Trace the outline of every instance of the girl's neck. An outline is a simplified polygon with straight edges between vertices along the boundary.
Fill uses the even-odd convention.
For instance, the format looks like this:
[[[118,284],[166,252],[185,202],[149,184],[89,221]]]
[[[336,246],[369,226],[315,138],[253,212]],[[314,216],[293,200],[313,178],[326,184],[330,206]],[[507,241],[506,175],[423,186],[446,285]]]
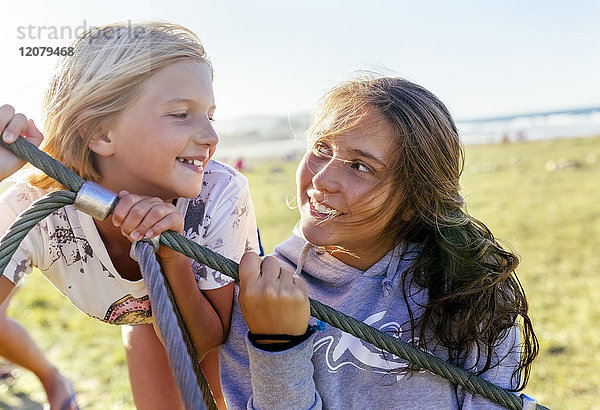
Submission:
[[[109,217],[103,221],[94,220],[99,233],[112,262],[114,267],[122,278],[133,281],[136,281],[142,278],[138,263],[133,260],[129,255],[131,243],[121,232],[120,228],[113,225],[111,217]]]
[[[104,171],[101,168],[100,172],[102,176],[98,182],[99,184],[117,194],[118,194],[122,191],[126,191],[133,194],[159,198],[165,202],[171,202],[178,198],[172,195],[167,195],[164,191],[159,189],[152,185],[141,185],[135,181],[129,180],[127,176],[117,175]]]
[[[112,221],[112,217],[110,216],[103,221],[99,221],[94,218],[94,222],[105,244],[108,242],[112,243],[115,242],[119,243],[123,243],[130,242],[122,235],[120,228],[115,226]]]
[[[335,258],[347,265],[353,267],[362,271],[366,271],[387,254],[394,246],[380,246],[367,248],[366,250],[354,252],[347,250],[337,246],[325,246],[326,251]]]

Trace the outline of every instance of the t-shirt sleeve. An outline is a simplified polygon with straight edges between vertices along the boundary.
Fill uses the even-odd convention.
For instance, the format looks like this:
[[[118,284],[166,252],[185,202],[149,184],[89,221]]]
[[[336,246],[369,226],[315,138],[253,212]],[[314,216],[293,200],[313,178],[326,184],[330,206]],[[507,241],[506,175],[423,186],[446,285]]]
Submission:
[[[199,234],[202,240],[200,244],[221,255],[238,262],[246,251],[257,251],[258,247],[257,230],[253,205],[250,196],[247,180],[239,174],[239,181],[230,181],[224,193],[214,193],[219,196],[220,200],[207,202],[202,230]],[[198,286],[201,290],[208,290],[223,287],[234,280],[227,276],[193,260],[192,266]]]
[[[516,388],[518,384],[518,380],[513,377],[514,371],[518,368],[520,359],[520,337],[518,328],[515,324],[507,333],[493,353],[492,362],[492,368],[479,376],[494,384],[506,389]],[[473,395],[458,385],[457,390],[457,397],[462,409],[468,410],[479,409],[503,409],[504,407],[494,403],[479,395]],[[484,353],[477,361],[477,352],[473,351],[467,358],[463,367],[471,371],[476,371],[482,368],[485,361]]]
[[[33,267],[36,263],[38,253],[36,250],[35,242],[39,242],[39,225],[35,225],[29,232],[11,257],[3,273],[3,275],[16,285],[28,274],[32,272]],[[11,226],[18,218],[19,214],[29,206],[33,200],[26,188],[22,187],[11,187],[0,196],[0,235],[3,240],[5,235]]]

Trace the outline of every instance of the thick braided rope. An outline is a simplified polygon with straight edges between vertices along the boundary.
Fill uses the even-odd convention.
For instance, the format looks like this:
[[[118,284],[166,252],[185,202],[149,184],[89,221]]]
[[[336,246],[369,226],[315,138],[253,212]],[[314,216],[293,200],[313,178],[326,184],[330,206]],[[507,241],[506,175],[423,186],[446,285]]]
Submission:
[[[481,395],[507,408],[517,410],[522,408],[523,403],[521,398],[510,392],[492,384],[477,376],[463,369],[446,362],[413,346],[341,313],[321,303],[311,299],[311,314],[317,318],[339,328],[376,346],[408,361],[463,387],[472,393]],[[233,278],[239,281],[238,267],[236,263],[201,246],[188,240],[175,232],[164,232],[160,238],[160,243],[184,254],[207,266]],[[38,166],[35,155],[31,155],[31,162],[37,167],[45,171],[42,167]],[[537,404],[536,409],[547,409],[543,405]],[[31,145],[37,151],[36,147],[26,141],[25,143]],[[7,146],[2,142],[0,139],[0,144]]]
[[[78,192],[85,180],[64,165],[41,150],[32,150],[31,147],[24,143],[27,141],[20,138],[12,144],[3,144],[4,147],[10,150],[16,155],[29,162],[34,163],[48,175],[59,182],[72,191]],[[191,359],[198,382],[204,397],[208,400],[207,407],[210,409],[216,409],[216,405],[212,397],[210,390],[201,370],[200,365],[197,359],[195,350],[179,313],[166,279],[164,282],[167,289],[167,293],[171,302],[176,315],[186,344],[186,349]],[[20,230],[24,230],[25,235],[40,219],[41,221],[47,214],[43,214],[39,219],[20,226]],[[7,242],[15,244],[14,249],[16,250],[22,239],[7,236]],[[57,194],[70,198],[71,196],[69,191],[64,191],[64,194],[59,193]],[[73,203],[75,196],[73,196],[73,200],[66,202],[57,208]],[[40,203],[34,207],[40,211],[43,209]],[[55,210],[53,206],[48,214]],[[10,251],[12,247],[7,247],[6,251]],[[1,268],[0,272],[3,272],[5,265]],[[54,204],[54,200],[50,199],[49,202]],[[52,193],[54,198],[57,193]]]
[[[217,406],[215,402],[211,391],[207,381],[203,373],[197,357],[197,353],[194,347],[190,336],[186,326],[180,313],[171,288],[168,281],[164,275],[163,276],[165,288],[182,334],[185,345],[189,356],[191,360],[193,369],[197,379],[197,383],[202,393],[206,406],[208,410],[217,410]]]
[[[183,344],[183,337],[178,320],[174,320],[176,315],[171,301],[167,296],[167,289],[157,284],[164,284],[158,262],[153,254],[149,257],[144,254],[144,259],[138,258],[141,270],[145,263],[147,273],[150,265],[154,264],[159,273],[145,281],[148,288],[156,322],[163,324],[159,327],[165,339],[165,345],[171,365],[174,371],[179,389],[187,408],[216,408],[211,392],[199,366],[192,363],[197,363],[196,354],[190,342]],[[62,191],[52,192],[29,206],[17,219],[6,232],[0,243],[0,276],[2,275],[11,258],[31,228],[55,210],[74,203],[77,193],[85,181],[75,173],[21,137],[12,144],[6,144],[0,138],[0,143],[16,155],[28,161],[72,191]],[[192,404],[199,401],[202,407]],[[154,274],[155,270],[149,270],[150,274]],[[204,397],[209,405],[204,405]],[[189,382],[195,378],[197,382]]]
[[[22,159],[29,162],[57,181],[70,191],[78,192],[85,180],[58,161],[39,149],[33,144],[21,137],[20,137],[13,143],[7,144],[0,138],[0,145]]]
[[[166,290],[160,270],[160,266],[156,258],[152,244],[145,242],[138,242],[135,248],[140,267],[152,304],[153,311],[161,311],[160,315],[154,315],[154,319],[160,331],[179,390],[186,409],[207,409],[195,379],[192,363],[189,356],[185,354],[186,350],[181,330],[177,324],[177,319]]]
[[[456,384],[463,386],[469,391],[483,396],[507,408],[517,410],[522,408],[522,399],[462,368],[453,366],[439,358],[414,347],[386,333],[380,331],[315,300],[311,300],[311,315],[361,339],[366,340],[385,351],[389,352],[433,373],[443,377]]]
[[[0,242],[0,276],[1,276],[12,257],[27,234],[35,225],[56,210],[73,203],[77,194],[69,191],[58,191],[49,194],[31,204],[27,209],[22,212],[5,233]]]
[[[342,313],[318,301],[309,298],[312,316],[344,331],[356,337],[366,341],[383,350],[391,353],[420,367],[463,387],[473,394],[478,394],[507,408],[517,410],[522,409],[522,400],[519,396],[491,383],[464,369],[453,365],[439,358],[375,328]],[[174,232],[166,231],[160,237],[160,243],[228,276],[238,281],[239,277],[238,264],[233,261],[197,244]],[[545,407],[538,404],[537,409],[545,409]]]
[[[168,297],[166,287],[159,285],[163,283],[163,278],[160,272],[160,267],[151,248],[150,256],[146,253],[138,257],[146,285],[149,291],[155,318],[165,342],[167,353],[176,378],[181,395],[187,408],[215,409],[216,407],[209,388],[199,366],[194,366],[193,362],[197,363],[197,359],[193,360],[196,354],[192,347],[184,345],[182,331],[177,324],[176,309]],[[5,269],[24,238],[35,225],[56,210],[73,203],[77,194],[70,191],[57,191],[49,194],[31,204],[8,229],[0,242],[0,276],[4,274]],[[204,405],[204,397],[210,405]],[[200,407],[195,403],[203,403]]]

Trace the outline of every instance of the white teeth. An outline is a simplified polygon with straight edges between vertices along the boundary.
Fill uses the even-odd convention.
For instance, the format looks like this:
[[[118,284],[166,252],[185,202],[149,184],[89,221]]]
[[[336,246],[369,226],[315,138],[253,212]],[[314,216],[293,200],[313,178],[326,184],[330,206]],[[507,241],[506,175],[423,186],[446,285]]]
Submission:
[[[311,200],[312,203],[314,208],[318,211],[322,213],[328,213],[330,214],[337,213],[337,211],[324,205],[316,202],[317,201]]]
[[[333,215],[337,215],[342,213],[340,212],[335,209],[330,208],[323,204],[316,201],[313,197],[313,194],[317,191],[311,188],[307,190],[307,195],[309,196],[311,204],[318,212]]]
[[[187,163],[196,166],[201,167],[203,166],[203,162],[199,160],[195,159],[191,160],[190,158],[189,160],[181,157],[176,157],[177,161],[184,163]]]

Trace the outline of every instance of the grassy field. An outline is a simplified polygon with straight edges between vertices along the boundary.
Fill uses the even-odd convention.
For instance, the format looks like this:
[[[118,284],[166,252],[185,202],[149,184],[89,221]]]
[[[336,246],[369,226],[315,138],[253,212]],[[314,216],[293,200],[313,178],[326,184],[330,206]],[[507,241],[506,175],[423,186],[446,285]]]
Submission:
[[[467,147],[467,159],[462,185],[469,212],[486,223],[503,244],[517,252],[522,260],[518,272],[529,298],[536,331],[541,342],[541,353],[535,365],[527,392],[537,398],[540,403],[554,409],[600,409],[600,303],[600,137]],[[38,275],[34,274],[13,300],[9,312],[27,328],[52,361],[74,380],[81,407],[88,409],[132,409],[125,359],[118,328],[97,322],[80,313]],[[297,211],[287,206],[295,204],[294,163],[271,161],[254,165],[246,174],[249,178],[259,226],[266,252],[271,252],[275,244],[288,236],[297,219]],[[0,383],[0,408],[39,408],[44,401],[43,389],[35,377],[24,370],[13,377],[5,377]]]

